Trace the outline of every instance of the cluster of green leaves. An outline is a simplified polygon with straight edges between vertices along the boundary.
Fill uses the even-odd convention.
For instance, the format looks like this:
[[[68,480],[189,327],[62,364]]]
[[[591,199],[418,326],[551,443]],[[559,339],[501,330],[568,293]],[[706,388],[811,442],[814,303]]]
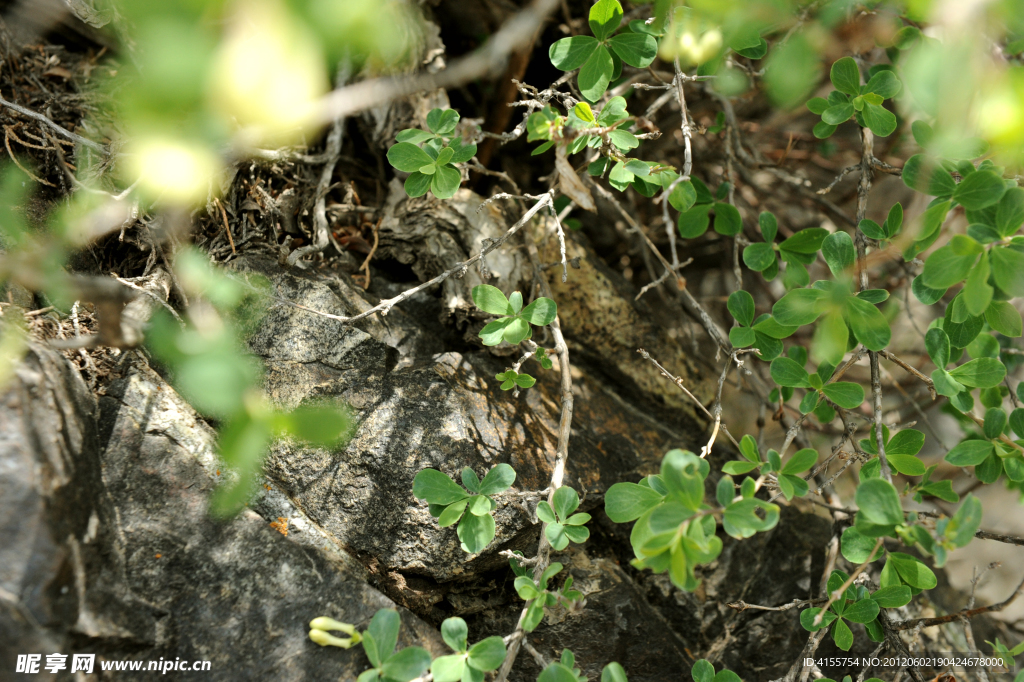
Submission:
[[[458,617],[449,618],[443,621],[440,628],[442,637],[455,654],[438,657],[432,661],[429,653],[421,647],[413,646],[395,651],[402,620],[395,609],[380,609],[373,617],[366,631],[359,633],[353,625],[325,617],[314,618],[310,623],[309,639],[322,646],[335,646],[347,649],[361,643],[372,667],[358,676],[358,682],[408,682],[423,675],[429,668],[435,682],[483,682],[486,673],[497,669],[506,658],[506,648],[502,637],[492,636],[468,647],[468,628],[464,620]],[[338,631],[348,634],[349,638],[341,638],[330,635],[329,631]]]
[[[967,496],[953,517],[941,517],[931,529],[913,513],[905,516],[900,503],[900,496],[892,484],[878,476],[878,460],[874,459],[861,469],[862,481],[854,495],[859,508],[854,525],[843,532],[841,545],[844,557],[857,564],[866,562],[877,538],[886,536],[896,538],[909,547],[916,547],[924,553],[935,557],[935,565],[942,567],[945,563],[950,550],[968,545],[980,526],[982,515],[981,503],[972,495]],[[892,584],[905,584],[914,589],[929,589],[935,585],[934,574],[923,564],[905,554],[890,553],[891,566],[888,582],[883,581],[883,587]],[[900,439],[901,432],[891,440],[896,451],[904,447],[908,450],[914,450],[915,445],[906,446],[918,437]],[[902,583],[893,579],[893,575],[902,576]],[[928,481],[929,471],[924,477]]]
[[[550,61],[557,68],[564,71],[578,70],[577,83],[583,96],[592,103],[598,101],[605,92],[611,82],[620,76],[623,63],[639,68],[650,66],[657,54],[658,45],[654,37],[642,29],[643,21],[631,22],[628,31],[617,33],[623,17],[622,8],[618,0],[599,0],[589,10],[589,23],[593,36],[579,35],[561,39],[552,44],[549,50]]]
[[[397,143],[388,149],[387,156],[389,163],[399,171],[410,173],[404,184],[405,191],[411,197],[418,197],[430,192],[439,199],[447,199],[453,197],[462,182],[461,172],[456,165],[469,161],[476,153],[477,145],[463,143],[461,136],[453,137],[461,116],[455,110],[435,108],[426,116],[429,132],[421,129],[405,129],[396,136]]]
[[[559,115],[549,106],[530,115],[527,120],[528,141],[543,141],[532,151],[533,156],[544,153],[560,141],[566,145],[566,153],[570,155],[590,148],[601,153],[598,159],[589,163],[587,169],[588,174],[595,177],[607,175],[609,185],[621,192],[631,186],[642,195],[651,197],[660,190],[669,188],[679,177],[673,167],[625,156],[640,145],[640,140],[628,128],[632,125],[625,98],[618,96],[611,98],[596,115],[588,103],[580,102],[564,116]],[[684,189],[672,193],[674,206],[682,200]]]
[[[587,682],[587,678],[576,665],[575,656],[571,650],[564,649],[559,661],[553,662],[546,666],[539,676],[536,682]],[[621,665],[615,661],[606,665],[602,671],[601,682],[628,682],[625,672]]]
[[[423,469],[414,477],[413,494],[417,499],[424,499],[428,502],[430,515],[437,519],[440,527],[449,527],[458,523],[457,532],[463,551],[473,554],[483,551],[495,536],[496,528],[492,514],[497,505],[491,496],[508,490],[517,477],[514,469],[508,464],[500,463],[491,469],[481,480],[471,468],[465,467],[460,474],[465,490],[443,473],[435,469]]]
[[[485,346],[497,346],[503,341],[516,345],[532,337],[532,326],[545,326],[554,321],[557,315],[557,305],[551,298],[539,297],[523,308],[523,295],[516,290],[508,299],[497,287],[483,284],[472,288],[472,298],[477,307],[490,314],[501,316],[488,324],[478,333]],[[508,377],[500,380],[506,381]]]
[[[806,228],[775,245],[775,239],[778,233],[778,221],[773,213],[766,211],[759,214],[759,226],[764,242],[754,242],[745,247],[743,253],[743,260],[747,267],[757,272],[761,272],[765,279],[771,281],[778,275],[780,260],[788,264],[783,276],[783,283],[787,289],[804,286],[810,282],[806,266],[814,262],[824,240],[828,235],[828,231],[822,228]]]
[[[855,60],[850,57],[843,57],[834,63],[830,72],[830,78],[835,89],[826,98],[816,97],[807,102],[807,108],[823,118],[814,128],[813,133],[819,139],[830,137],[841,124],[854,118],[859,126],[869,128],[876,135],[885,137],[893,133],[897,126],[896,116],[882,106],[884,101],[895,97],[902,91],[902,85],[892,66],[888,64],[880,64],[870,67],[868,83],[861,85],[861,72]]]
[[[547,539],[554,549],[560,551],[566,548],[570,541],[577,543],[584,543],[589,537],[589,531],[584,525],[591,519],[591,515],[586,513],[574,513],[579,506],[579,496],[573,488],[566,486],[562,486],[555,491],[551,505],[545,500],[539,503],[537,509],[537,517],[547,525],[545,532]]]
[[[880,643],[884,638],[884,631],[877,619],[881,608],[894,608],[906,605],[911,600],[911,590],[903,585],[883,587],[871,594],[865,587],[851,585],[829,607],[822,615],[820,622],[814,622],[823,609],[817,607],[806,609],[800,613],[800,624],[808,631],[816,631],[832,625],[831,636],[837,647],[848,652],[853,645],[853,634],[847,621],[865,625],[869,638]],[[832,572],[827,582],[827,588],[829,596],[839,590],[850,577],[846,573],[837,570]]]
[[[729,191],[729,182],[721,183],[713,196],[705,184],[697,178],[691,178],[678,184],[670,198],[670,203],[680,212],[677,222],[678,231],[681,237],[689,239],[698,237],[704,234],[712,223],[712,213],[714,218],[713,229],[722,236],[734,236],[742,232],[742,220],[737,208],[725,201]]]
[[[582,599],[582,593],[572,589],[573,580],[572,576],[567,576],[561,589],[549,589],[549,580],[563,570],[563,565],[558,562],[551,563],[535,581],[529,569],[521,567],[515,559],[510,559],[510,565],[517,576],[514,582],[514,587],[518,595],[529,603],[523,623],[523,629],[527,632],[532,632],[542,621],[546,607],[553,607],[561,603],[567,607]]]
[[[997,637],[994,642],[987,640],[986,641],[993,649],[994,654],[1002,658],[1003,666],[1009,669],[1012,669],[1014,657],[1024,653],[1024,640],[1011,649],[1001,642]]]
[[[704,483],[710,468],[706,461],[687,451],[672,450],[663,459],[660,474],[647,477],[638,483],[621,482],[610,487],[605,497],[605,510],[611,520],[617,523],[636,521],[630,537],[635,556],[633,563],[637,568],[649,568],[656,572],[668,571],[671,581],[681,589],[692,591],[700,585],[695,575],[695,566],[713,561],[721,553],[722,541],[716,535],[715,513],[721,514],[724,529],[729,535],[741,539],[774,527],[779,517],[779,507],[755,498],[755,481],[748,478],[743,482],[739,496],[734,498],[735,490],[730,478],[719,484],[717,499],[722,508],[716,510],[704,503]]]
[[[787,500],[807,494],[809,489],[807,481],[799,475],[811,469],[817,463],[818,455],[816,450],[809,448],[798,450],[783,466],[780,454],[774,449],[768,450],[766,459],[762,459],[754,438],[748,434],[741,437],[739,450],[744,459],[731,461],[722,466],[722,471],[727,474],[740,475],[759,469],[764,474],[772,473],[776,475],[779,488]],[[724,479],[728,487],[723,486],[721,502],[725,507],[731,502],[733,491],[731,480]]]
[[[452,617],[443,621],[440,629],[442,637],[455,654],[438,657],[429,665],[434,682],[484,682],[485,673],[495,670],[504,662],[507,653],[503,639],[499,636],[490,636],[468,647],[468,626],[462,618]]]
[[[425,673],[431,665],[431,656],[424,648],[416,646],[405,647],[395,652],[402,620],[395,609],[381,609],[376,612],[366,630],[359,634],[352,625],[324,617],[316,618],[310,622],[309,639],[322,646],[338,646],[346,649],[361,643],[372,668],[358,675],[357,682],[409,682]],[[331,630],[338,630],[350,635],[349,639],[336,638],[327,633]],[[482,674],[477,678],[471,678],[475,682],[483,682]],[[505,646],[501,644],[502,660]],[[445,678],[450,682],[459,678]]]
[[[801,364],[789,357],[780,357],[772,361],[770,368],[772,378],[779,385],[785,387],[810,389],[801,401],[799,409],[804,414],[811,412],[818,408],[822,401],[827,400],[841,408],[849,410],[857,408],[863,402],[865,394],[860,384],[842,381],[834,381],[832,378],[835,368],[825,360],[819,363],[817,371],[812,374],[808,373]],[[832,420],[827,414],[819,414],[819,419],[824,423]]]
[[[792,289],[772,307],[772,316],[780,326],[796,328],[822,320],[817,323],[811,349],[815,359],[836,366],[846,352],[860,343],[870,350],[876,351],[884,349],[891,339],[891,331],[888,320],[876,307],[890,296],[884,289],[871,289],[853,293],[850,271],[856,260],[856,251],[851,237],[846,232],[838,231],[824,238],[821,243],[822,254],[834,278],[815,281],[810,287]]]
[[[766,313],[755,317],[756,311],[753,297],[745,290],[739,290],[731,294],[727,302],[727,308],[738,324],[729,330],[729,341],[737,348],[756,347],[760,352],[760,359],[771,362],[783,352],[783,345],[780,339],[790,336],[797,329],[780,326],[771,315]]]

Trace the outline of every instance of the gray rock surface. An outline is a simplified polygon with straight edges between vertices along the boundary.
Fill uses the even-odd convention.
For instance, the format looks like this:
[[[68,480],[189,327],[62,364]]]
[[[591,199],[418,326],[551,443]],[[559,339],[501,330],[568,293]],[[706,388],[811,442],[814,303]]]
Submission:
[[[352,679],[368,665],[361,650],[323,649],[306,639],[306,622],[321,614],[365,626],[376,609],[394,606],[393,602],[367,584],[362,569],[313,526],[298,519],[287,539],[252,510],[226,522],[209,518],[206,498],[222,474],[217,468],[214,434],[176,393],[135,354],[126,356],[115,379],[98,402],[60,355],[33,347],[0,405],[1,458],[0,482],[0,668],[4,679],[14,668],[17,653],[94,653],[107,660],[210,660],[212,669],[202,679]],[[402,645],[419,644],[440,654],[444,647],[433,628],[403,609]],[[134,674],[132,679],[157,679],[160,674]]]

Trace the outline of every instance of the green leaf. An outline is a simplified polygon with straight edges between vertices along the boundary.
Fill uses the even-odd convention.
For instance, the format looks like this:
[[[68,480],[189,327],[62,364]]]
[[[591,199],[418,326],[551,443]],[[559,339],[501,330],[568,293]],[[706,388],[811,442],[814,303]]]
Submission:
[[[773,381],[781,386],[796,387],[810,387],[809,376],[806,370],[793,360],[786,357],[781,357],[773,360],[770,366],[770,371]]]
[[[691,676],[694,682],[713,682],[715,672],[712,664],[707,659],[698,659],[691,668]]]
[[[1005,366],[996,358],[980,358],[970,361],[950,371],[949,375],[958,382],[966,386],[981,388],[986,388],[1000,385],[1006,373]]]
[[[842,103],[828,108],[822,115],[823,122],[832,126],[836,126],[850,119],[853,115],[855,111],[855,106],[851,103]]]
[[[609,132],[608,136],[610,140],[620,151],[624,153],[639,146],[639,140],[633,134],[626,131],[616,129]]]
[[[930,357],[937,368],[942,369],[949,363],[950,357],[950,342],[948,336],[942,329],[937,328],[933,328],[927,331],[925,338],[925,343],[926,349]]]
[[[904,606],[910,602],[912,598],[912,593],[911,589],[905,585],[889,585],[891,586],[883,587],[870,596],[881,608],[898,608]]]
[[[725,463],[722,468],[722,472],[732,475],[739,475],[747,473],[753,470],[759,466],[759,464],[753,462],[733,461]]]
[[[731,344],[737,348],[745,348],[754,344],[757,339],[756,332],[748,327],[734,327],[729,330],[729,339]]]
[[[468,652],[467,663],[472,667],[485,673],[496,669],[504,662],[506,655],[506,647],[501,636],[491,636],[473,645]]]
[[[996,214],[996,228],[1002,237],[1007,237],[1016,233],[1024,222],[1024,188],[1018,187],[1013,187],[1007,190],[999,202]]]
[[[966,440],[961,442],[949,451],[945,457],[946,461],[955,466],[975,466],[980,464],[994,452],[994,446],[989,440]]]
[[[673,190],[669,197],[669,204],[678,211],[684,212],[690,209],[696,201],[696,191],[691,181],[687,180],[679,183]]]
[[[628,682],[626,674],[622,666],[616,662],[611,662],[604,667],[601,677],[601,682]]]
[[[1024,296],[1024,253],[1008,247],[996,246],[989,251],[989,257],[994,281],[1000,289],[1013,296]]]
[[[515,317],[509,322],[505,328],[503,337],[505,341],[515,346],[520,343],[531,335],[530,327],[526,320],[519,317]]]
[[[481,482],[479,490],[479,494],[484,495],[493,495],[507,490],[514,482],[516,478],[516,473],[510,465],[505,463],[499,463],[486,474]]]
[[[838,648],[844,651],[849,651],[853,644],[853,635],[848,625],[840,618],[836,620],[832,633],[833,640]]]
[[[445,528],[455,524],[461,519],[469,502],[469,498],[467,498],[453,503],[447,506],[438,517],[438,523],[440,527]]]
[[[752,327],[758,332],[773,339],[782,339],[790,336],[797,331],[798,326],[788,326],[780,324],[774,317],[766,315],[761,315]]]
[[[818,454],[816,450],[809,448],[805,448],[796,452],[790,459],[782,469],[781,474],[795,475],[800,474],[810,469],[817,462]]]
[[[886,452],[887,460],[893,469],[902,474],[910,476],[920,476],[924,474],[926,470],[923,462],[915,456],[892,454]]]
[[[821,139],[825,139],[831,136],[836,130],[837,126],[828,124],[822,121],[815,125],[812,131],[814,137]]]
[[[820,249],[824,240],[830,233],[823,228],[805,228],[785,240],[779,245],[780,249],[802,254],[813,254]]]
[[[856,490],[855,499],[861,514],[870,522],[877,525],[894,525],[903,523],[904,517],[898,493],[892,484],[882,478],[872,478],[874,479],[863,480]]]
[[[544,523],[552,524],[557,522],[557,518],[552,507],[546,500],[543,500],[538,503],[536,510],[537,517]]]
[[[879,610],[879,605],[872,598],[866,598],[860,600],[853,604],[848,606],[843,612],[842,617],[856,623],[867,623],[873,621],[878,616]]]
[[[506,327],[510,325],[515,318],[505,317],[487,324],[481,330],[479,334],[482,340],[483,345],[488,346],[494,346],[498,345],[503,341]]]
[[[491,510],[491,499],[484,495],[476,495],[469,499],[467,507],[470,513],[479,516],[489,514]]]
[[[776,217],[770,212],[764,211],[759,214],[759,228],[766,243],[771,244],[774,240],[777,234],[778,228]]]
[[[856,96],[860,94],[860,72],[854,59],[850,57],[845,57],[838,60],[832,65],[830,73],[830,78],[835,88],[840,91],[849,95]]]
[[[680,236],[687,239],[699,237],[707,231],[710,222],[709,213],[713,206],[706,204],[699,204],[680,214],[678,218],[678,228]]]
[[[891,337],[891,332],[888,322],[879,310],[873,305],[856,297],[851,297],[846,300],[844,311],[846,320],[853,334],[861,344],[873,351],[879,351],[889,344]]]
[[[903,182],[909,187],[925,194],[938,197],[949,197],[957,189],[957,185],[948,171],[943,168],[940,162],[931,157],[924,154],[913,155],[905,164],[902,175]]]
[[[927,286],[937,289],[947,288],[965,280],[978,258],[978,254],[984,249],[971,238],[958,234],[949,244],[938,249],[927,259],[922,276]]]
[[[462,680],[465,664],[465,658],[461,653],[452,655],[444,656],[434,659],[430,667],[434,682],[459,682]]]
[[[573,488],[566,486],[561,486],[555,492],[553,498],[553,507],[560,520],[565,520],[579,507],[579,496]]]
[[[432,176],[417,172],[412,172],[406,180],[404,184],[404,188],[408,196],[415,198],[424,195],[429,190],[432,180]]]
[[[400,142],[389,149],[387,153],[387,157],[390,164],[397,169],[404,172],[411,172],[418,171],[421,167],[432,164],[434,160],[422,149],[417,145],[407,142]]]
[[[806,104],[807,109],[813,113],[820,116],[830,106],[827,99],[820,97],[815,97],[808,101]]]
[[[603,45],[599,45],[579,70],[577,83],[584,97],[595,102],[604,94],[613,75],[614,65],[612,57],[608,50]],[[602,0],[603,2],[615,0]]]
[[[737,321],[748,328],[753,322],[755,314],[755,304],[752,295],[743,290],[739,290],[732,293],[728,298],[727,307],[730,312]]]
[[[991,407],[986,410],[983,425],[983,432],[986,438],[993,439],[999,438],[1006,426],[1007,420],[1007,416],[1004,410],[1000,407]]]
[[[536,326],[544,326],[552,323],[557,315],[557,305],[551,298],[541,297],[536,299],[523,309],[521,315],[528,322]]]
[[[887,455],[904,455],[915,456],[921,449],[925,441],[925,437],[923,433],[914,429],[905,429],[892,437],[892,438],[886,445],[886,451]]]
[[[621,60],[631,66],[638,68],[645,68],[652,63],[657,53],[657,40],[652,36],[641,33],[624,33],[613,36],[609,41],[610,47]]]
[[[555,67],[563,71],[572,71],[583,65],[592,55],[599,45],[599,41],[591,36],[580,35],[560,39],[551,45],[549,49],[549,59]]]
[[[889,559],[902,580],[912,588],[925,589],[933,589],[937,584],[936,575],[925,565],[910,555],[894,552],[889,554]]]
[[[820,304],[826,293],[817,289],[794,289],[786,294],[773,306],[772,313],[776,321],[782,326],[799,326],[814,322],[821,314]]]
[[[976,210],[997,204],[1007,190],[1002,177],[993,171],[987,170],[979,170],[963,179],[953,193],[953,199],[961,204],[966,209]]]
[[[407,129],[400,132],[396,135],[396,142],[406,142],[414,144],[418,144],[428,140],[434,139],[435,135],[429,132],[418,129]]]
[[[1024,435],[1024,408],[1016,408],[1011,413],[1008,420],[1011,428],[1019,437]]]
[[[541,673],[536,682],[578,682],[577,676],[573,673],[571,668],[557,662],[548,665]]]
[[[432,177],[431,188],[432,193],[439,199],[447,199],[452,197],[458,190],[461,183],[461,175],[459,171],[450,165],[438,166],[436,171]]]
[[[598,125],[603,126],[610,126],[618,123],[628,117],[627,107],[625,98],[618,96],[610,99],[602,108],[597,118]]]
[[[439,167],[443,166],[449,163],[454,155],[455,150],[450,147],[443,147],[438,153],[437,158],[434,163]]]
[[[735,207],[727,203],[717,202],[714,206],[715,215],[714,228],[715,231],[725,236],[734,236],[738,234],[742,231],[742,220],[738,211]]]
[[[933,289],[924,284],[924,279],[919,276],[912,281],[912,290],[916,298],[922,303],[926,305],[932,305],[941,299],[946,293],[946,289]]]
[[[814,626],[814,620],[821,611],[820,608],[815,607],[803,610],[800,615],[800,621],[805,630],[812,631],[816,631],[827,627],[837,619],[836,615],[830,611],[824,612],[820,624]]]
[[[414,479],[413,492],[414,496],[419,499],[425,499],[432,504],[448,505],[468,497],[468,493],[450,478],[438,470],[428,468],[419,472]]]
[[[883,289],[867,289],[856,294],[856,297],[869,303],[878,304],[886,301],[889,297],[889,293]]]
[[[847,409],[855,409],[864,401],[864,390],[859,384],[848,382],[835,382],[824,386],[822,392],[833,402],[840,407]]]
[[[978,262],[971,270],[968,275],[966,284],[962,292],[962,297],[967,310],[973,316],[980,316],[985,312],[992,300],[994,289],[988,283],[990,269],[987,254],[983,252]]]
[[[445,135],[453,133],[460,119],[459,113],[453,109],[434,109],[428,114],[427,121],[428,127],[434,132],[440,135]]]
[[[893,98],[900,93],[902,86],[899,80],[893,72],[887,69],[876,72],[870,79],[865,88],[866,92],[874,93],[880,96],[884,99],[889,99]]]
[[[856,251],[851,237],[845,232],[837,231],[824,239],[821,249],[823,255],[833,275],[838,276],[852,266],[856,259]]]
[[[950,539],[955,546],[963,547],[970,543],[981,524],[983,514],[982,503],[972,494],[966,497],[963,503],[951,519],[945,530],[945,536]]]
[[[408,682],[420,676],[431,666],[431,655],[424,649],[417,646],[411,646],[403,649],[388,658],[380,667],[381,676],[386,680],[397,682]]]
[[[493,286],[485,284],[474,286],[471,293],[474,303],[477,307],[484,311],[494,315],[510,315],[514,314],[510,303],[501,290]]]
[[[843,532],[841,538],[841,553],[848,561],[854,564],[861,564],[866,562],[870,556],[877,539],[863,535],[855,526],[849,526]]]
[[[379,668],[391,656],[397,644],[399,630],[401,626],[401,620],[397,611],[393,609],[381,609],[376,612],[371,621],[364,636],[368,634],[372,637],[372,645],[368,648],[364,645],[364,649],[373,666]]]
[[[745,247],[742,254],[743,261],[752,271],[762,272],[776,263],[776,256],[771,244],[764,242],[755,242]]]
[[[800,104],[817,85],[820,72],[820,60],[817,52],[805,35],[798,31],[789,41],[779,41],[773,47],[765,63],[764,81],[770,101],[777,106],[788,108]]]
[[[859,222],[858,228],[866,236],[872,239],[879,240],[887,239],[888,235],[884,229],[872,220],[866,219]]]
[[[457,534],[463,545],[463,549],[469,553],[474,554],[481,552],[494,538],[496,529],[493,517],[489,514],[478,516],[474,514],[465,514],[458,526]]]
[[[605,496],[605,512],[612,521],[618,523],[633,521],[652,509],[662,502],[665,496],[649,487],[627,482],[613,484],[608,490]]]
[[[600,0],[590,8],[588,20],[592,31],[598,40],[604,40],[613,33],[621,23],[623,12],[619,0]]]
[[[465,651],[467,647],[468,627],[463,619],[458,617],[446,618],[442,623],[440,629],[442,637],[451,649],[457,652]]]
[[[880,137],[886,137],[894,132],[897,126],[897,120],[894,114],[880,105],[867,103],[862,113],[865,124],[876,135]]]

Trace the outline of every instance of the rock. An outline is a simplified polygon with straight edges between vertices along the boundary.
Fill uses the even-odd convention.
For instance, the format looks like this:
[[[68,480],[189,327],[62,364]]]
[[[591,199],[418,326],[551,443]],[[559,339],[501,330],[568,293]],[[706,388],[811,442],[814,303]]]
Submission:
[[[218,471],[213,432],[169,386],[136,355],[126,356],[115,379],[97,403],[68,363],[51,351],[33,347],[0,404],[0,432],[3,436],[0,495],[0,636],[18,647],[2,649],[1,669],[13,670],[15,653],[97,653],[100,659],[154,660],[159,659],[211,660],[210,679],[352,679],[369,666],[361,650],[324,649],[308,641],[306,623],[315,616],[327,615],[364,627],[375,611],[395,604],[367,584],[362,569],[296,511],[288,538],[251,510],[226,522],[209,518],[206,498],[224,473]],[[444,647],[434,629],[403,609],[402,645],[418,644],[440,654]]]

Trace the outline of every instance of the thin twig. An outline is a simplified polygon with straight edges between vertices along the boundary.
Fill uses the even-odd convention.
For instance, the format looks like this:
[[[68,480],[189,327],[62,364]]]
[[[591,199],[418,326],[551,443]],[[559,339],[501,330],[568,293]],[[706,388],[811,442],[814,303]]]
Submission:
[[[28,117],[41,122],[49,126],[66,138],[105,154],[106,150],[104,146],[100,144],[69,131],[52,121],[46,116],[6,100],[0,95],[0,104],[20,113]]]
[[[481,48],[449,64],[447,68],[436,73],[423,72],[411,75],[370,79],[334,90],[319,103],[315,122],[325,122],[356,113],[415,93],[439,89],[450,89],[481,78],[496,76],[506,69],[508,57],[512,52],[533,39],[534,34],[540,29],[548,15],[558,6],[558,0],[535,0],[531,4],[509,20],[487,40]]]
[[[891,624],[892,629],[899,631],[905,630],[918,626],[927,627],[951,622],[965,618],[970,618],[980,614],[1001,611],[1015,600],[1024,590],[1024,580],[1023,578],[1011,595],[1002,602],[985,607],[966,609],[945,616],[930,618],[919,618],[896,622]]]

